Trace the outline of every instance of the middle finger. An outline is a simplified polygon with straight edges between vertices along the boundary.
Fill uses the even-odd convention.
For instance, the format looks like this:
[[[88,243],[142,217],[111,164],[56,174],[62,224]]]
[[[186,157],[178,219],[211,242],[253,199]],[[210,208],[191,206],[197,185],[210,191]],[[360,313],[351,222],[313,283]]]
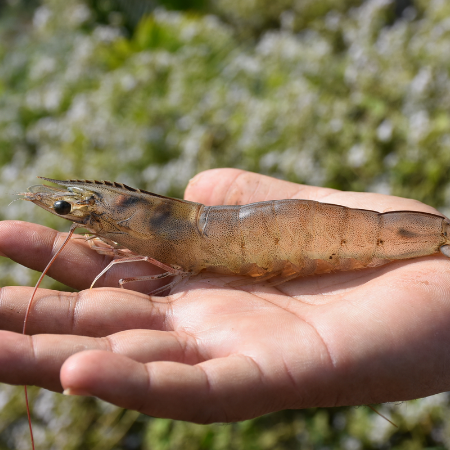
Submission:
[[[38,290],[33,301],[27,321],[27,333],[32,335],[41,333],[64,334],[73,334],[89,336],[106,336],[110,334],[129,329],[146,329],[171,330],[171,321],[167,319],[170,305],[166,298],[152,297],[124,289],[112,288],[100,288],[72,293],[42,289]],[[33,288],[27,287],[5,287],[0,290],[0,329],[18,332],[22,331],[24,316]]]

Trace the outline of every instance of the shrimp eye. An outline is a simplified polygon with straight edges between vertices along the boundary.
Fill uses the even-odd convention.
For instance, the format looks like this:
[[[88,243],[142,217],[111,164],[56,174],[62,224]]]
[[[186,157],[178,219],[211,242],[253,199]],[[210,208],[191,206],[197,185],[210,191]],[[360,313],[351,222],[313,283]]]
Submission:
[[[70,213],[71,211],[71,204],[65,201],[57,201],[53,204],[53,208],[57,214],[62,215],[66,215]]]

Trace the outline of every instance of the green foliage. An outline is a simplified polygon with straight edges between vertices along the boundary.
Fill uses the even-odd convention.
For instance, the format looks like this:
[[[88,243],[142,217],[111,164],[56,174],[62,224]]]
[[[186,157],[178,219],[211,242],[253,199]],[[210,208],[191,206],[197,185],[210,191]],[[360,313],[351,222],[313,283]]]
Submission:
[[[418,0],[400,14],[393,2],[386,0],[207,1],[171,2],[44,0],[33,10],[26,1],[2,7],[0,19],[0,184],[2,218],[20,218],[67,230],[67,224],[24,201],[8,204],[40,175],[58,178],[110,179],[163,194],[181,196],[187,181],[200,170],[229,165],[299,182],[360,191],[367,190],[413,197],[449,212],[450,120],[450,61],[448,57],[450,3],[443,0]],[[400,425],[398,432],[366,408],[282,412],[239,424],[203,426],[134,416],[93,400],[60,399],[56,394],[43,393],[50,414],[42,416],[38,399],[34,415],[42,441],[55,448],[256,448],[412,448],[449,446],[450,431],[445,423],[450,409],[447,395],[441,395],[399,406],[387,405],[380,408]],[[1,387],[0,402],[3,406],[0,448],[26,448],[27,426],[23,419],[21,392]],[[15,265],[2,265],[2,284],[30,284],[36,276]],[[161,10],[160,5],[184,11]]]

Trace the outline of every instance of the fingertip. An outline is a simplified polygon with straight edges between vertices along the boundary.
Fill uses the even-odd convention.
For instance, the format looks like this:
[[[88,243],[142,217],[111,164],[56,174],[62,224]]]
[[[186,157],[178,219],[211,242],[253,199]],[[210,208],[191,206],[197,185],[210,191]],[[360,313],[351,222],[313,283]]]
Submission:
[[[0,222],[0,249],[1,255],[9,257],[8,254],[17,249],[17,244],[23,242],[23,238],[24,234],[29,230],[31,224],[22,221],[12,220],[5,220]]]
[[[0,250],[1,254],[17,262],[27,261],[28,267],[38,270],[37,262],[44,256],[49,245],[54,239],[57,232],[41,225],[15,220],[6,220],[0,222]]]
[[[206,204],[220,204],[222,199],[223,195],[238,176],[246,172],[242,170],[230,168],[220,168],[216,169],[212,169],[201,172],[192,178],[189,182],[185,190],[184,198],[188,200]]]
[[[101,351],[93,350],[77,353],[69,357],[64,363],[61,368],[60,375],[61,383],[63,387],[63,394],[69,396],[96,396],[98,380],[102,378],[104,370],[103,357],[103,353],[109,353]],[[93,371],[93,365],[98,362],[97,370]]]
[[[188,187],[194,186],[206,180],[210,181],[211,179],[216,181],[218,177],[227,176],[238,174],[245,172],[244,170],[231,168],[216,168],[212,169],[206,170],[197,174],[189,180]]]
[[[96,350],[81,351],[68,358],[62,366],[60,376],[65,395],[79,395],[94,396],[124,408],[137,409],[136,402],[146,390],[148,382],[147,373],[143,365],[125,356],[106,351]]]
[[[92,378],[93,371],[91,366],[95,359],[96,360],[101,363],[103,351],[91,350],[93,351],[86,351],[77,353],[69,357],[64,363],[61,368],[60,376],[62,385],[64,389],[64,393],[83,391],[84,392],[89,393],[92,386]]]

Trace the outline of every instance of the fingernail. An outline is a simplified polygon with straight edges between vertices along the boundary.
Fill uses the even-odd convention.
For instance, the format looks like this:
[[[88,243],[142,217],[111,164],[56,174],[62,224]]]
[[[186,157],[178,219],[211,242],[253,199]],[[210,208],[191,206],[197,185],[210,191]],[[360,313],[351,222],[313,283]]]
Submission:
[[[191,177],[190,181],[189,179],[188,186],[190,186],[194,185],[197,181],[199,177],[200,174],[195,175],[192,179]]]
[[[72,396],[93,396],[88,392],[84,391],[71,388],[70,388],[63,390],[63,395]]]

